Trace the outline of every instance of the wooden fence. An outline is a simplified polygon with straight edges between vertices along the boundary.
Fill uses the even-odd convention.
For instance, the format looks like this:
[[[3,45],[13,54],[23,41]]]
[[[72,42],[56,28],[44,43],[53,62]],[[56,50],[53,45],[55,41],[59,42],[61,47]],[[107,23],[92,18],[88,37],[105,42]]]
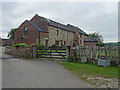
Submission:
[[[113,61],[112,60],[118,61],[119,57],[118,58],[119,50],[118,51],[119,47],[117,46],[107,46],[103,47],[91,46],[79,46],[74,49],[73,50],[74,54],[75,54],[77,59],[81,59],[82,57],[86,57],[88,60],[93,59],[105,59]]]

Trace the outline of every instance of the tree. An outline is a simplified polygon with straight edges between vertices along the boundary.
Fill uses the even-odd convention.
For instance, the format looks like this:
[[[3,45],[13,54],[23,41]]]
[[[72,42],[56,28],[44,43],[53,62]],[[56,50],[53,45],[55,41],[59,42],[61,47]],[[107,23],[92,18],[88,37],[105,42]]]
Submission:
[[[103,41],[103,39],[102,35],[98,34],[100,33],[95,32],[94,33],[90,33],[89,36],[89,37],[98,38],[102,44]]]
[[[8,36],[6,36],[10,38],[8,39],[14,39],[14,34],[17,29],[15,27],[13,30],[13,27],[10,31],[9,33],[8,31]]]

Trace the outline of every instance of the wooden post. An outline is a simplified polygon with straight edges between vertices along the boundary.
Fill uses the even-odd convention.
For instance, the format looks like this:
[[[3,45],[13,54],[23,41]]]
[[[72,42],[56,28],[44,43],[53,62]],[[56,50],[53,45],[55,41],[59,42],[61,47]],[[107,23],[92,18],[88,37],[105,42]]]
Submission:
[[[69,59],[70,53],[70,46],[68,46],[66,47],[66,51],[67,61]]]
[[[52,48],[50,48],[50,59],[52,56]]]
[[[32,50],[33,48],[32,52],[33,50],[32,54],[33,52],[33,59],[37,58],[36,57],[37,52],[36,54],[37,49],[36,46],[33,46]]]

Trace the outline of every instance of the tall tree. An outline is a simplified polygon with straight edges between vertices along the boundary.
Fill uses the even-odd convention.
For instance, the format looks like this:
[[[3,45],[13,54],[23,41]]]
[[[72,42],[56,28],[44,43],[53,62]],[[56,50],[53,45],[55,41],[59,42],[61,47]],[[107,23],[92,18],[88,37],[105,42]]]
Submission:
[[[90,33],[89,36],[90,37],[98,38],[100,41],[101,42],[103,42],[103,36],[96,32],[92,33]]]
[[[10,31],[9,33],[8,31],[8,36],[6,36],[10,38],[8,39],[14,39],[14,34],[17,29],[15,27],[13,30],[13,27]]]

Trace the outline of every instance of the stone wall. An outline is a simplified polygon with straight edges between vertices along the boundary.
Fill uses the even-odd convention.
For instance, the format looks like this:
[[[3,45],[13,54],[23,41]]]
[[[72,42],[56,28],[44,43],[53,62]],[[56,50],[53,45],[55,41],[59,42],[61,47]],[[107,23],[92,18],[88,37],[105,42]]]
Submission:
[[[82,35],[80,33],[80,45],[83,46],[84,46],[84,42],[85,38],[89,37],[88,36]]]
[[[48,30],[49,30],[48,37],[49,35],[48,42],[49,40],[48,45],[51,46],[55,44],[55,41],[59,41],[59,45],[61,46],[61,41],[64,45],[65,42],[65,46],[68,46],[73,45],[74,39],[74,33],[73,32],[69,32],[65,30],[57,28],[50,26],[49,25]],[[58,33],[57,35],[57,31],[58,29]]]
[[[48,33],[43,32],[39,32],[40,36],[40,44],[45,44],[45,40],[48,39]]]
[[[21,57],[26,58],[33,58],[33,47],[9,47],[11,46],[5,48],[5,53],[10,54],[12,55]]]

